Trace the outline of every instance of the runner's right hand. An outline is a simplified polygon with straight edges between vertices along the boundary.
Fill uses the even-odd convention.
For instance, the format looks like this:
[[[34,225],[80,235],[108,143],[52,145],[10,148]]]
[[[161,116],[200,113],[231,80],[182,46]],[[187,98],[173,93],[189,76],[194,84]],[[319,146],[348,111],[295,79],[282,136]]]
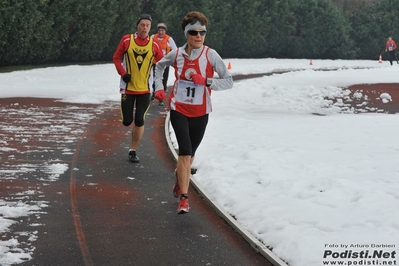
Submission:
[[[125,74],[122,78],[125,83],[129,83],[131,79],[131,75],[129,74]]]

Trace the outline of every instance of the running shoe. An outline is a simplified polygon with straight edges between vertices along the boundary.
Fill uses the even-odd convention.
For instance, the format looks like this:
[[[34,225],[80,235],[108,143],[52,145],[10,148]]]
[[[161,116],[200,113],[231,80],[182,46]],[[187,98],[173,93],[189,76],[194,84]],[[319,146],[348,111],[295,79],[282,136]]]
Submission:
[[[176,168],[174,173],[176,178],[176,179],[175,183],[173,187],[173,194],[175,198],[178,198],[181,193],[180,194],[180,189],[177,176],[177,170]]]
[[[161,100],[160,100],[158,105],[160,106],[164,106],[164,102]]]
[[[134,150],[130,150],[128,156],[129,160],[134,163],[139,163],[139,159],[136,154],[136,151]]]
[[[179,203],[178,209],[177,210],[177,214],[184,214],[189,212],[189,203],[187,198],[185,197],[181,197]]]

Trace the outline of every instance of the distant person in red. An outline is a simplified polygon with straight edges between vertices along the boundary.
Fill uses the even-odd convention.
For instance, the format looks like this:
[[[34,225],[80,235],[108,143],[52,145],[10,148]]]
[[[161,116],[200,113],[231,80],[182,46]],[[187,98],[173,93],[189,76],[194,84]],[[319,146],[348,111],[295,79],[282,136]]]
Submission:
[[[141,14],[137,21],[137,31],[133,34],[127,34],[122,37],[113,56],[113,61],[120,78],[121,108],[121,115],[123,126],[129,126],[134,122],[131,135],[131,142],[128,157],[131,162],[136,163],[140,163],[136,151],[144,132],[144,124],[146,115],[150,105],[150,97],[152,82],[150,82],[150,74],[154,59],[159,60],[163,58],[163,52],[159,45],[149,35],[152,19],[150,15],[146,14]]]
[[[396,56],[396,51],[397,47],[396,42],[391,38],[393,37],[389,37],[387,42],[386,43],[386,50],[384,51],[388,52],[390,64],[393,65],[393,61],[396,61],[398,65],[399,64],[398,60]]]

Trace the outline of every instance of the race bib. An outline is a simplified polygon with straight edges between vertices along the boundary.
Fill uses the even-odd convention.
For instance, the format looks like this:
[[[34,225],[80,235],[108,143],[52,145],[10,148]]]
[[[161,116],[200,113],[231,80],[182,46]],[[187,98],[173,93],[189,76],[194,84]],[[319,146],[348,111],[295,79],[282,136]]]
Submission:
[[[203,101],[203,97],[205,86],[196,84],[195,85],[192,81],[180,80],[178,82],[177,92],[175,96],[176,101],[179,102],[186,104],[197,105],[202,105]]]

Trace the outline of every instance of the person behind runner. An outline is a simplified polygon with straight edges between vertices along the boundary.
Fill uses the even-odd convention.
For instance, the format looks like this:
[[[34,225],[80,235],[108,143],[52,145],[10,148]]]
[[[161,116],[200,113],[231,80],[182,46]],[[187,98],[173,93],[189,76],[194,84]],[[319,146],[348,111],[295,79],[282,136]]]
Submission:
[[[149,78],[154,58],[159,61],[163,56],[160,46],[149,37],[149,32],[151,28],[152,17],[147,14],[141,14],[137,21],[137,33],[124,35],[120,41],[113,56],[113,61],[116,68],[117,72],[121,77],[120,82],[121,104],[121,115],[123,126],[130,126],[134,120],[131,136],[131,142],[128,157],[131,162],[138,163],[139,161],[136,150],[143,135],[144,127],[145,117],[150,105],[150,87]]]
[[[396,51],[397,47],[396,42],[391,38],[393,37],[389,37],[387,42],[386,43],[386,50],[384,51],[388,52],[389,60],[391,65],[393,65],[393,61],[396,61],[398,65],[399,64],[398,60],[396,56]]]
[[[164,69],[168,66],[173,66],[175,70],[175,82],[169,98],[170,117],[170,121],[175,133],[179,148],[176,173],[176,182],[173,188],[173,195],[180,198],[177,213],[182,214],[189,212],[188,193],[191,171],[191,167],[196,151],[202,140],[207,126],[209,113],[212,111],[211,100],[211,90],[219,91],[233,88],[233,80],[224,62],[216,51],[204,45],[207,29],[208,21],[204,14],[196,11],[193,11],[186,14],[182,22],[182,28],[187,39],[187,43],[166,55],[162,60],[157,63],[155,74],[155,97],[160,100],[165,100],[166,96],[163,89],[162,76]],[[219,78],[214,78],[214,70],[218,74]]]
[[[164,55],[168,54],[171,50],[177,49],[176,43],[175,42],[171,36],[167,34],[166,33],[167,28],[165,23],[159,23],[157,26],[157,33],[152,36],[154,39],[160,46],[162,50]],[[165,92],[166,92],[167,88],[167,84],[169,73],[169,67],[166,67],[163,74],[163,84]],[[153,74],[155,73],[155,69],[157,61],[158,60],[154,60],[153,70]],[[163,100],[160,100],[159,103],[160,106],[163,106]]]

